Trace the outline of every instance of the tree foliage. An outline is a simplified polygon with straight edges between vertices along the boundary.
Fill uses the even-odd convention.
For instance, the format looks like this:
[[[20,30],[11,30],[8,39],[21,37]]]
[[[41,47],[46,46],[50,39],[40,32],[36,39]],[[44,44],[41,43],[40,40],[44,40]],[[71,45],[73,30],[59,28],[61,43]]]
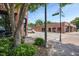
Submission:
[[[39,7],[45,5],[41,3],[32,3],[28,6],[28,10],[31,12],[33,12],[39,8]]]
[[[15,37],[16,44],[14,45],[17,45],[21,43],[21,37],[22,39],[21,35],[22,37],[21,30],[21,26],[23,23],[23,19],[24,21],[25,16],[28,16],[28,11],[34,12],[32,11],[34,11],[41,6],[41,4],[37,4],[25,3],[21,3],[15,4],[17,3],[13,4],[15,3],[4,3],[4,5],[8,13],[8,16],[10,21],[12,32],[12,36]],[[18,16],[17,19],[16,19],[15,14],[16,12]],[[16,20],[19,20],[18,21],[16,25]]]
[[[47,24],[53,23],[51,21],[47,21]]]
[[[28,27],[32,27],[36,24],[33,23],[30,23],[29,22]]]
[[[37,21],[36,19],[35,25],[42,25],[43,23],[43,21],[39,19]]]
[[[61,6],[60,7],[62,8],[66,6],[66,5],[70,5],[72,3],[61,3]]]
[[[76,17],[75,19],[71,21],[71,23],[76,25],[79,30],[79,17]]]

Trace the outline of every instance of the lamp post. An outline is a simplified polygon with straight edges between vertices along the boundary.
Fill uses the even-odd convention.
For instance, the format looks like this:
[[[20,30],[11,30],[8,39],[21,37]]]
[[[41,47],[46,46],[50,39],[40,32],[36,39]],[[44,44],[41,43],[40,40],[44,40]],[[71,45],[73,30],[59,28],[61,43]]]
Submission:
[[[60,37],[59,41],[61,42],[61,2],[59,5],[59,12],[60,16],[59,14],[60,18]]]
[[[47,45],[46,46],[47,43],[47,4],[45,2],[45,48]]]

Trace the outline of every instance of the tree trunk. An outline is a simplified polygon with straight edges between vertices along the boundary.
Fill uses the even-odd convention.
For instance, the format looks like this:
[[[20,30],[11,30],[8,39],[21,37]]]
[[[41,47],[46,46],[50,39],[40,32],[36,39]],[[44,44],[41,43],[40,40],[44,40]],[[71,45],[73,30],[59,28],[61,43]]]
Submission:
[[[15,18],[14,13],[15,9],[14,11],[15,7],[14,9],[15,4],[11,3],[12,4],[5,3],[7,4],[4,4],[7,9],[9,16],[10,23],[11,25],[12,35],[15,39],[15,46],[18,46],[21,42],[21,33],[20,35],[21,26],[23,22],[25,15],[27,11],[27,6],[28,4],[23,3],[20,8],[18,20],[18,23],[16,27],[15,20],[14,16]]]
[[[16,25],[15,22],[16,21],[14,17],[15,17],[14,14],[14,10],[15,12],[14,8],[14,4],[9,4],[10,8],[9,17],[10,23],[11,25],[12,35],[15,39],[15,45],[14,43],[15,47],[18,46],[21,42],[21,40],[20,29],[17,30],[15,34]]]
[[[23,21],[27,11],[27,6],[28,6],[28,4],[23,4],[22,7],[20,8],[20,13],[19,13],[19,21],[18,21],[17,27],[16,27],[15,34],[18,30],[21,30],[21,27],[23,23]],[[25,40],[23,38],[19,39],[20,40],[22,39],[23,43]],[[15,35],[16,35],[16,34]],[[21,36],[21,35],[20,35]],[[17,39],[16,40],[17,40]]]
[[[11,26],[12,34],[13,38],[14,36],[15,29],[15,25],[14,14],[14,4],[8,4],[10,5],[10,9],[9,18]]]
[[[21,45],[21,37],[20,30],[18,30],[15,35],[15,47],[19,45],[20,43]]]

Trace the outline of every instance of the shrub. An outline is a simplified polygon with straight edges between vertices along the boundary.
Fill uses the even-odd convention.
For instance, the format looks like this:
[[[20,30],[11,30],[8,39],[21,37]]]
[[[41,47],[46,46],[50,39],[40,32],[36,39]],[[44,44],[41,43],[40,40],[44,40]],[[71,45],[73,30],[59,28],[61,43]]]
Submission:
[[[37,50],[37,48],[33,45],[26,44],[22,44],[20,45],[14,49],[13,55],[18,56],[32,56],[36,54]]]
[[[12,51],[13,52],[14,45],[15,43],[15,39],[12,37],[7,37],[7,41],[8,39],[10,43],[9,47],[9,51],[8,55],[11,56],[13,55]]]
[[[23,45],[25,37],[22,37],[21,42]]]
[[[44,46],[45,40],[41,38],[36,38],[34,44],[35,45],[40,46]]]
[[[14,42],[14,38],[12,37],[7,37],[8,40],[12,42]]]
[[[0,55],[4,56],[8,55],[10,47],[10,41],[5,38],[1,39],[0,40]]]
[[[13,37],[9,37],[7,38],[10,42],[10,47],[13,48],[15,43],[15,39]]]

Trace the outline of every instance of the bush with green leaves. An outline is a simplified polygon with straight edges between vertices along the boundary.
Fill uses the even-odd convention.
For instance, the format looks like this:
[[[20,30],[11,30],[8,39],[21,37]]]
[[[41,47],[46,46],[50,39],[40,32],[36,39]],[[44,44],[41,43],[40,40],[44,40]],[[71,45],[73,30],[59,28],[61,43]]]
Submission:
[[[3,55],[1,56],[6,55],[12,55],[12,50],[14,46],[14,38],[12,37],[3,37],[1,38],[0,39],[0,55]]]
[[[20,44],[19,46],[14,49],[13,54],[15,56],[32,56],[36,54],[37,50],[36,46],[28,44]]]
[[[5,38],[1,38],[3,39],[0,39],[0,54],[1,56],[5,56],[8,55],[10,47],[10,41]]]
[[[9,48],[10,48],[9,51],[8,55],[11,56],[13,55],[12,51],[13,52],[14,45],[15,43],[15,39],[12,37],[7,37],[7,41],[8,39],[10,43]]]
[[[12,37],[7,37],[7,38],[10,42],[10,47],[13,48],[15,43],[15,39]]]
[[[46,41],[42,38],[36,38],[34,44],[35,45],[40,46],[44,46],[45,42]]]

